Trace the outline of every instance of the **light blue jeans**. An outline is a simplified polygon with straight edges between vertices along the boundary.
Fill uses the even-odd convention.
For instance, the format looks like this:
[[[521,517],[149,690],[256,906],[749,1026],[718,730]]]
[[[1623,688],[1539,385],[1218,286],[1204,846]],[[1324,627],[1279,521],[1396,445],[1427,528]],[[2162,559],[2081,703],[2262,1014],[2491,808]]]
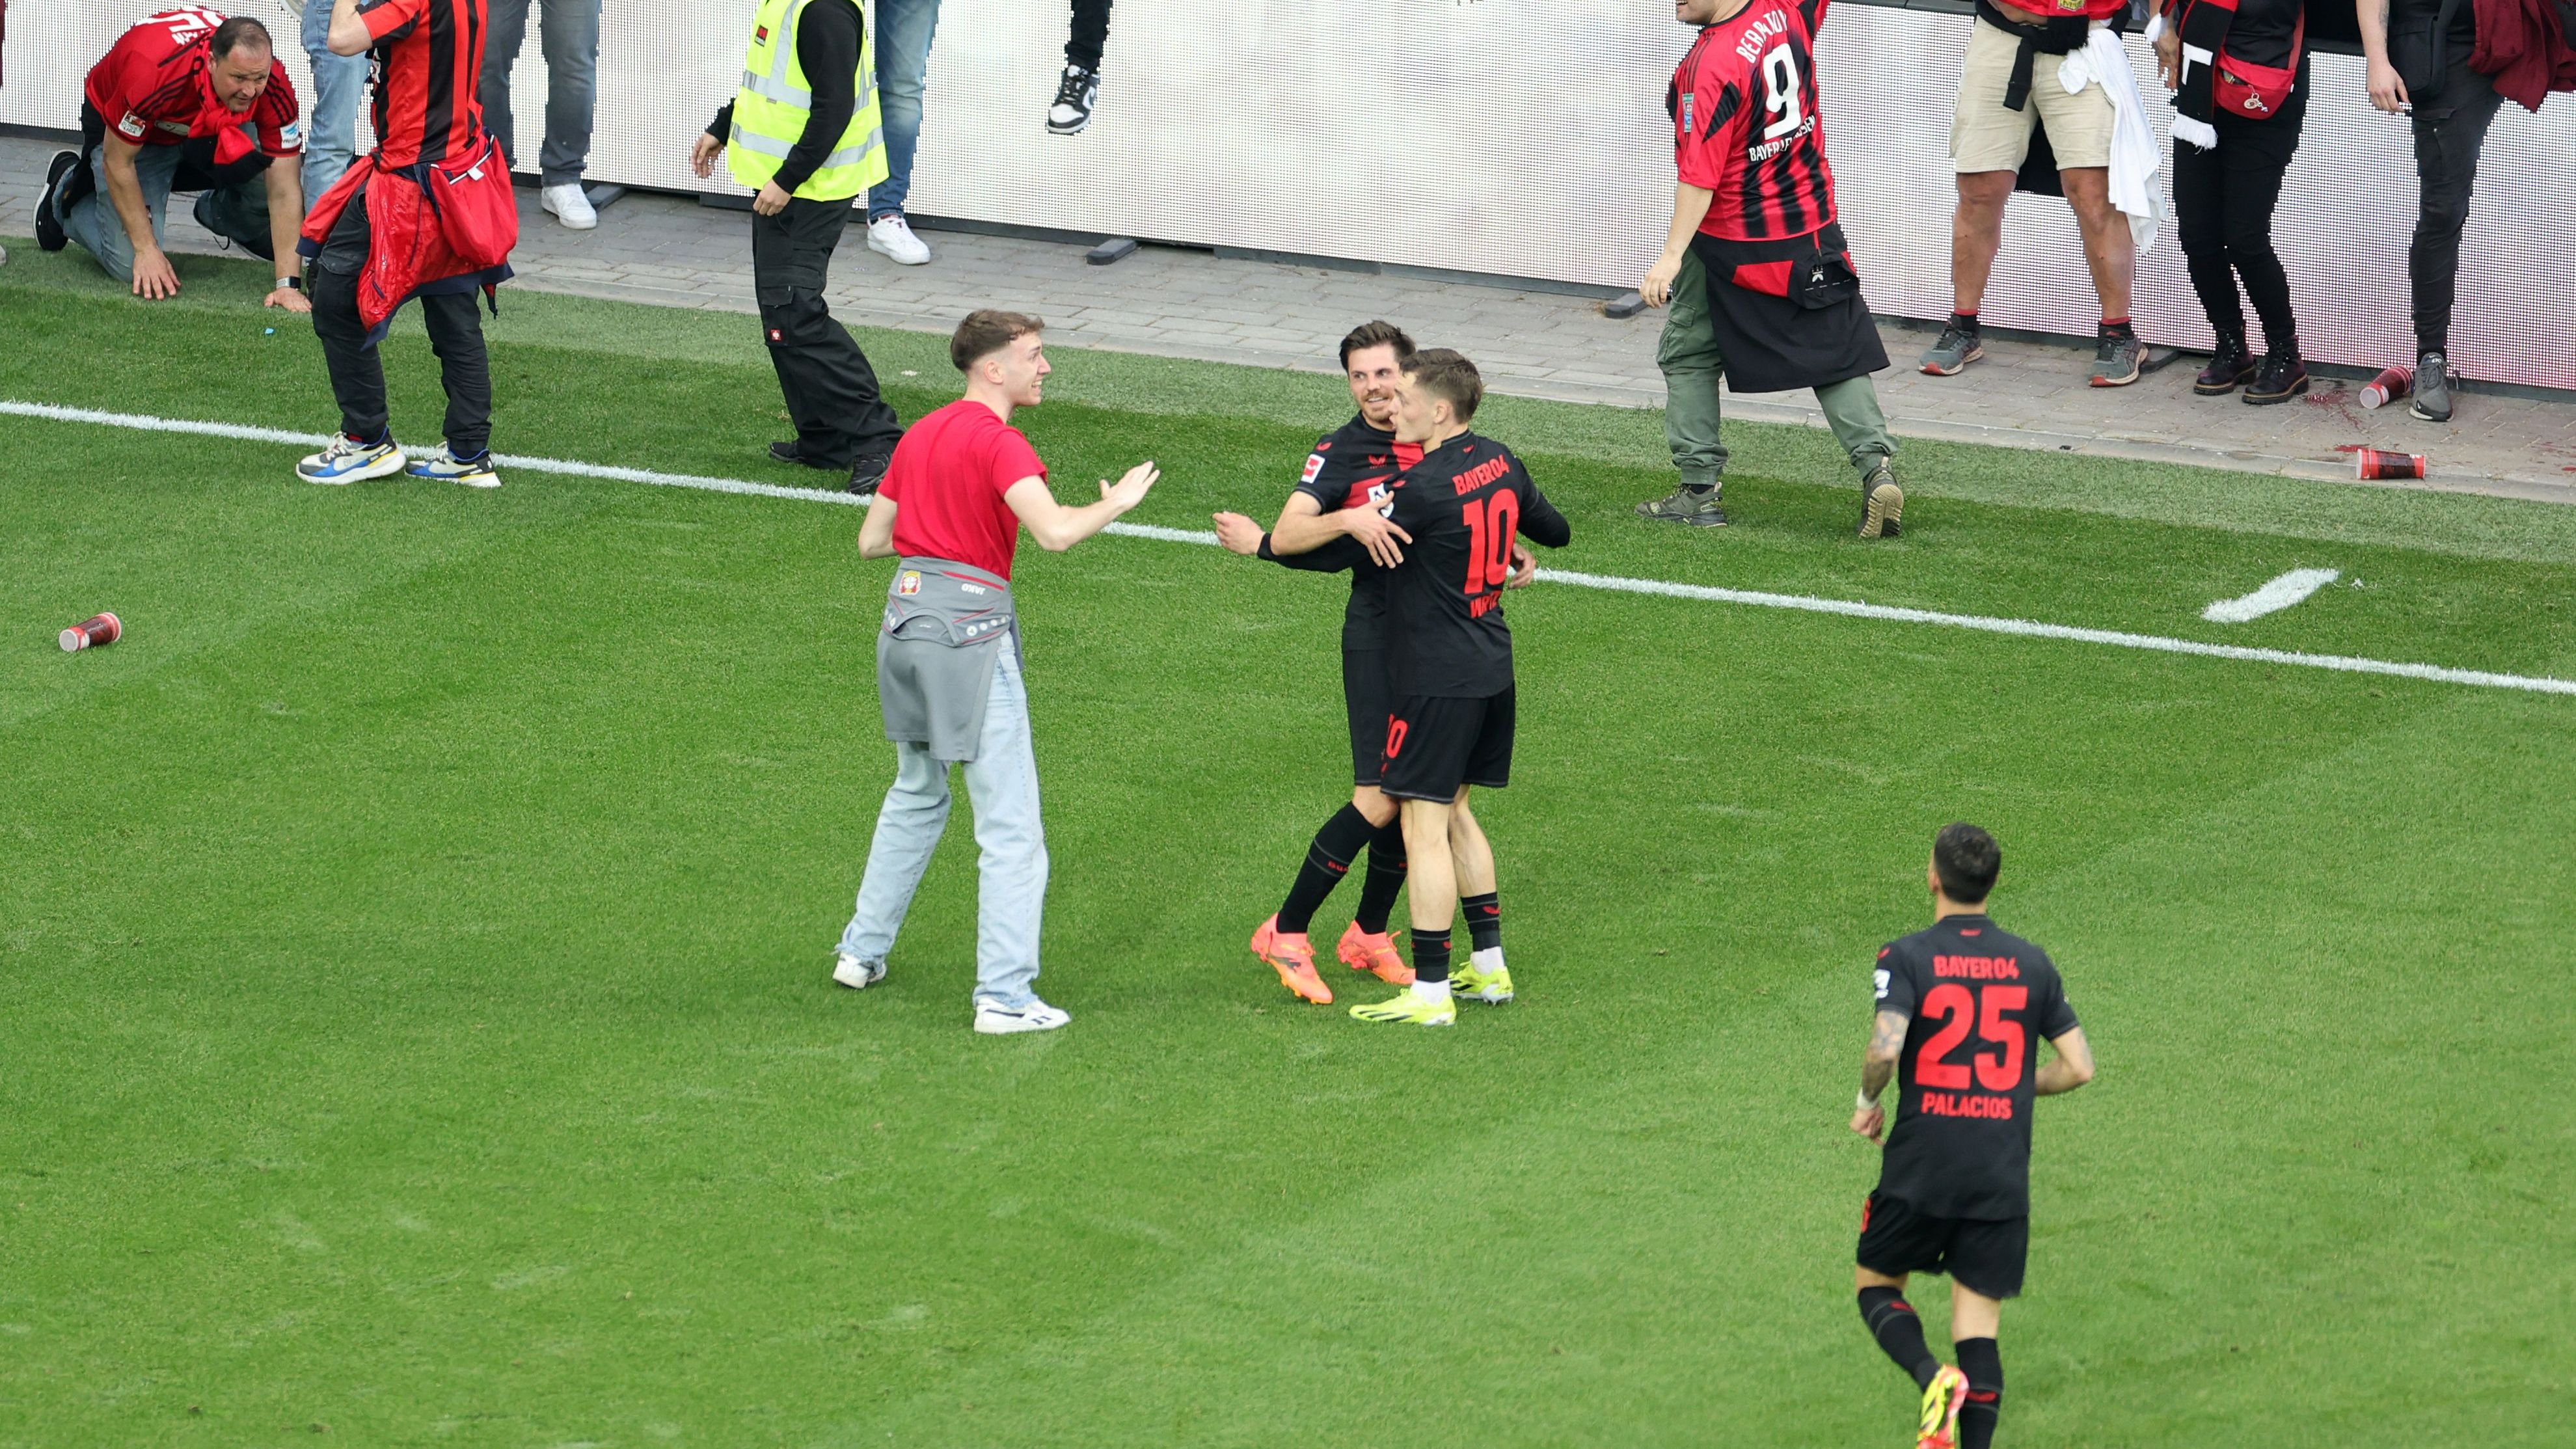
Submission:
[[[1035,1001],[1044,898],[1049,873],[1025,685],[1014,648],[1006,641],[998,650],[976,759],[963,765],[980,855],[976,1000],[991,999],[1016,1010]],[[921,745],[897,743],[898,772],[881,808],[855,910],[837,949],[865,960],[884,960],[890,952],[951,811],[950,763],[937,760]]]
[[[538,155],[541,183],[547,187],[580,182],[593,138],[601,0],[539,0],[541,52],[548,71],[548,94],[544,115],[544,135]],[[530,0],[493,0],[488,9],[487,46],[478,89],[486,130],[499,140],[515,171],[519,154],[509,86],[510,71],[522,48]]]
[[[92,156],[94,191],[60,215],[68,237],[88,251],[110,277],[131,284],[135,251],[110,198],[104,144]],[[266,249],[270,244],[269,213],[264,176],[255,175],[245,181],[207,193],[209,204],[200,215],[210,228],[239,244]],[[139,149],[135,161],[138,184],[156,244],[164,243],[167,205],[182,161],[183,146],[146,145]]]
[[[877,0],[875,45],[882,123],[889,167],[889,176],[869,189],[869,220],[904,212],[922,123],[927,67],[936,28],[939,0]]]
[[[367,53],[345,57],[333,54],[326,45],[332,5],[326,0],[305,0],[300,39],[311,62],[314,90],[309,110],[301,183],[306,212],[344,175],[354,158],[356,116],[368,79],[371,61]]]

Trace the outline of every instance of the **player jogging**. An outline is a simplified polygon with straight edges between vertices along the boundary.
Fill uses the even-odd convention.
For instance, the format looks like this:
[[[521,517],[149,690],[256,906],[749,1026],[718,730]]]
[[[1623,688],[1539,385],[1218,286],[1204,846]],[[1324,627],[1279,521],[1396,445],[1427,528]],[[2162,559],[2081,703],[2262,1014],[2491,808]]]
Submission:
[[[1408,867],[1396,804],[1379,790],[1379,770],[1390,706],[1385,661],[1385,568],[1401,561],[1402,534],[1383,516],[1393,479],[1422,456],[1418,444],[1398,442],[1393,430],[1396,389],[1415,344],[1401,329],[1383,320],[1356,327],[1339,345],[1343,369],[1358,412],[1346,425],[1317,441],[1277,522],[1266,535],[1249,517],[1231,512],[1214,515],[1220,541],[1234,552],[1305,570],[1352,573],[1342,637],[1343,683],[1354,779],[1351,801],[1319,829],[1282,907],[1255,931],[1249,947],[1300,999],[1328,1005],[1333,995],[1316,972],[1307,932],[1312,916],[1366,848],[1370,857],[1355,917],[1336,946],[1340,961],[1398,986],[1414,978],[1386,929]],[[1453,837],[1463,849],[1478,831],[1472,816],[1461,812],[1453,822]],[[1526,568],[1513,581],[1527,582]]]
[[[1393,998],[1350,1008],[1359,1020],[1437,1026],[1455,1024],[1450,964],[1452,919],[1465,890],[1474,952],[1456,990],[1472,999],[1500,1003],[1514,995],[1500,942],[1501,922],[1492,852],[1479,831],[1453,864],[1451,822],[1466,806],[1470,787],[1500,788],[1508,784],[1515,702],[1511,634],[1503,618],[1502,593],[1513,575],[1515,534],[1554,549],[1570,541],[1570,527],[1505,446],[1469,431],[1483,388],[1473,362],[1449,349],[1416,352],[1404,365],[1394,415],[1396,438],[1422,447],[1422,457],[1393,482],[1390,521],[1411,542],[1387,581],[1391,709],[1385,737],[1379,788],[1398,801],[1411,871],[1412,984]]]
[[[2093,1058],[2055,968],[2041,948],[1997,928],[1982,909],[2001,867],[1994,837],[1976,826],[1956,822],[1937,833],[1927,874],[1936,914],[1933,926],[1881,948],[1876,971],[1876,1018],[1851,1129],[1876,1143],[1887,1121],[1877,1099],[1893,1074],[1899,1082],[1898,1118],[1886,1137],[1880,1182],[1866,1200],[1857,1250],[1856,1290],[1861,1317],[1878,1344],[1922,1388],[1918,1449],[1988,1449],[1996,1432],[2003,1381],[1997,1338],[2001,1301],[2020,1293],[2029,1238],[2028,1177],[2033,1099],[2074,1090],[2093,1078]],[[1902,1294],[1910,1273],[1949,1274],[1956,1367],[1942,1366],[1927,1347],[1921,1322]],[[2047,1040],[2056,1055],[2042,1064],[2034,1038]]]

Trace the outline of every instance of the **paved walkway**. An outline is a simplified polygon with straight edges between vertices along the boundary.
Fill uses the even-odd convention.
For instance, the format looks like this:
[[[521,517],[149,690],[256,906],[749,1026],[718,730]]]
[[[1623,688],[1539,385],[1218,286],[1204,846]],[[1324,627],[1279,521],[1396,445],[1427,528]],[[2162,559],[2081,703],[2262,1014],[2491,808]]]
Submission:
[[[941,333],[974,306],[1001,305],[1044,315],[1054,337],[1075,345],[1313,371],[1332,371],[1336,341],[1355,321],[1382,316],[1475,358],[1500,392],[1583,402],[1659,407],[1664,393],[1653,359],[1659,313],[1613,321],[1597,299],[1551,292],[1215,256],[1205,251],[1149,246],[1111,267],[1087,266],[1082,245],[932,231],[933,263],[906,269],[867,251],[855,226],[834,268],[833,310],[850,322]],[[2034,342],[1990,341],[1987,359],[1956,379],[1929,378],[1903,365],[1929,339],[1893,325],[1886,338],[1900,365],[1880,377],[1882,399],[1898,434],[2350,480],[2353,448],[2364,444],[2428,455],[2437,487],[2576,503],[2576,404],[2469,394],[2451,425],[2416,423],[2400,407],[2366,413],[2349,383],[2332,383],[2297,403],[2262,409],[2189,395],[2195,360],[2185,359],[2125,390],[2094,390],[2083,384],[2090,352]],[[604,213],[597,231],[570,233],[536,210],[533,193],[522,191],[523,238],[513,260],[523,286],[652,304],[751,312],[747,215],[660,195],[631,195]],[[50,142],[0,136],[0,235],[24,236]],[[1806,394],[1769,394],[1734,404],[1739,418],[1822,424]],[[167,232],[175,250],[213,250],[213,240],[174,207]]]

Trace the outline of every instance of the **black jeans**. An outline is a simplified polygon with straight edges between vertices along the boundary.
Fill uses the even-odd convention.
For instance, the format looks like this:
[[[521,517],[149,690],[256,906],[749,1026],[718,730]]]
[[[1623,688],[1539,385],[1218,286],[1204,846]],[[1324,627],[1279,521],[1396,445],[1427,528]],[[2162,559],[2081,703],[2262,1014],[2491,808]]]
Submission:
[[[2213,118],[2219,146],[2206,151],[2179,139],[2175,140],[2172,184],[2178,235],[2191,280],[2212,327],[2221,338],[2244,336],[2246,328],[2237,288],[2239,278],[2262,326],[2266,351],[2276,354],[2295,353],[2298,341],[2287,276],[2273,244],[2273,220],[2286,172],[2301,140],[2309,92],[2307,63],[2303,59],[2295,86],[2277,115],[2253,119],[2223,113]]]
[[[2420,188],[2420,210],[2409,253],[2414,322],[2419,352],[2446,350],[2455,301],[2461,238],[2469,208],[2484,140],[2503,100],[2489,78],[2468,69],[2469,44],[2454,36],[2444,45],[2445,63],[2437,76],[2432,68],[2432,36],[2411,32],[2390,35],[2390,59],[2406,84],[2412,103],[2412,126]]]
[[[1065,53],[1068,64],[1096,72],[1101,67],[1112,7],[1112,0],[1072,0],[1072,25]]]
[[[313,275],[312,315],[342,419],[342,432],[369,441],[382,435],[389,424],[387,395],[379,347],[368,339],[356,292],[372,241],[363,191],[352,198],[318,256]],[[426,294],[419,297],[447,399],[443,438],[454,456],[470,459],[488,447],[491,410],[490,374],[475,292]]]
[[[777,216],[753,218],[754,287],[763,331],[805,462],[824,467],[849,469],[860,460],[889,457],[903,430],[895,413],[882,398],[876,375],[860,347],[831,315],[823,295],[830,259],[853,212],[849,201],[792,198]]]

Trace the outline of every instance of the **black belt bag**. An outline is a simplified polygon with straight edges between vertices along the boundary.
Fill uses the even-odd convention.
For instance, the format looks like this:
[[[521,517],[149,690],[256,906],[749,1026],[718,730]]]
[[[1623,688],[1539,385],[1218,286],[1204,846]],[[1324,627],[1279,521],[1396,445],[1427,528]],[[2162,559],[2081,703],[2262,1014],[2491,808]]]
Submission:
[[[1731,284],[1758,293],[1784,298],[1806,310],[1820,310],[1840,305],[1858,295],[1860,288],[1845,238],[1837,222],[1805,237],[1781,241],[1723,243],[1723,250],[1736,253],[1727,274]],[[1762,255],[1782,251],[1787,255]]]

